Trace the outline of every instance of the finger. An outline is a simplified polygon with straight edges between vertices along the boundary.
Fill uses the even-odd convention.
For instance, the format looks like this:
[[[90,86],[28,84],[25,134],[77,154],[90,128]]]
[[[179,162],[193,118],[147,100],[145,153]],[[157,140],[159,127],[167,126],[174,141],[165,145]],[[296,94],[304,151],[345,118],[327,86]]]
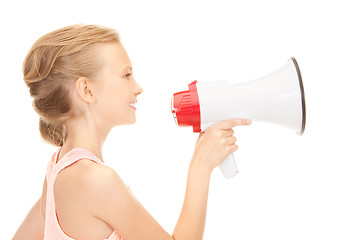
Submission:
[[[232,136],[233,137],[228,137],[225,139],[226,145],[231,145],[236,143],[237,139],[236,137]]]
[[[234,130],[232,129],[226,129],[221,131],[225,132],[223,134],[224,137],[229,137],[234,135]]]
[[[238,150],[238,145],[234,144],[229,146],[228,145],[227,149],[231,154]]]
[[[228,129],[232,128],[236,126],[245,125],[249,125],[251,124],[251,120],[247,119],[228,119],[230,120],[225,120],[217,123],[211,126],[221,129]]]

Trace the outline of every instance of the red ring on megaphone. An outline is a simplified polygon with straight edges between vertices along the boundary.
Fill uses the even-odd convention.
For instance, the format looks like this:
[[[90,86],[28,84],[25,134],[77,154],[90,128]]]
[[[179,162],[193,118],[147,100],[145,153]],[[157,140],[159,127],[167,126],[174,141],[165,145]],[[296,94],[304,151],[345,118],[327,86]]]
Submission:
[[[172,110],[173,116],[179,126],[193,126],[193,132],[201,132],[200,121],[200,106],[199,101],[196,84],[198,80],[196,80],[189,84],[189,90],[180,92],[174,93],[172,100]]]

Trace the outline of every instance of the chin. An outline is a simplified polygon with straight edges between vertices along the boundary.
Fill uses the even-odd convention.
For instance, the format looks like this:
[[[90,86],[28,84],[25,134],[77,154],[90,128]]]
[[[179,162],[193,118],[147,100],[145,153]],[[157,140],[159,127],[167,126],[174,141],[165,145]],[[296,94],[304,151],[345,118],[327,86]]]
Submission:
[[[130,125],[132,125],[136,123],[136,117],[135,117],[131,119],[130,119],[127,124]]]
[[[135,118],[125,120],[121,119],[123,120],[117,122],[116,125],[116,126],[131,125],[135,124],[136,122],[136,118],[134,117]]]
[[[128,125],[133,125],[137,122],[135,120],[132,122],[128,123]]]

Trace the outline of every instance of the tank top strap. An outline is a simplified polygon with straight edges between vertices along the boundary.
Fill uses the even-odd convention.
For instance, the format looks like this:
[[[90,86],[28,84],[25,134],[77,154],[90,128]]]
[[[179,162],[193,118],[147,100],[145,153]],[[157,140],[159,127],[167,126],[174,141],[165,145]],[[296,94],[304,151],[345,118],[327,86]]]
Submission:
[[[100,164],[104,163],[99,159],[92,153],[88,150],[83,148],[74,148],[68,152],[56,163],[57,160],[61,149],[58,150],[54,159],[54,163],[53,161],[54,167],[54,176],[56,176],[60,171],[69,166],[82,159],[88,159]]]

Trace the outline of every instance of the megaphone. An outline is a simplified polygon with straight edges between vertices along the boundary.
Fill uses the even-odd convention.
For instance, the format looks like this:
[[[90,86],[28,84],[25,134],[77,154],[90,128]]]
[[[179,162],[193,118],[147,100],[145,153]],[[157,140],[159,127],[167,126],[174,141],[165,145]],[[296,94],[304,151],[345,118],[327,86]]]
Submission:
[[[171,108],[175,123],[179,126],[193,126],[193,132],[200,132],[205,130],[217,122],[229,119],[240,118],[249,119],[256,121],[266,122],[280,125],[296,131],[299,135],[303,134],[305,129],[306,117],[304,89],[300,70],[296,59],[291,57],[285,65],[270,74],[255,80],[244,83],[236,84],[231,84],[226,80],[207,82],[199,82],[196,80],[189,84],[189,90],[174,93],[171,102]],[[220,165],[220,168],[226,178],[230,178],[239,173],[233,153]]]

